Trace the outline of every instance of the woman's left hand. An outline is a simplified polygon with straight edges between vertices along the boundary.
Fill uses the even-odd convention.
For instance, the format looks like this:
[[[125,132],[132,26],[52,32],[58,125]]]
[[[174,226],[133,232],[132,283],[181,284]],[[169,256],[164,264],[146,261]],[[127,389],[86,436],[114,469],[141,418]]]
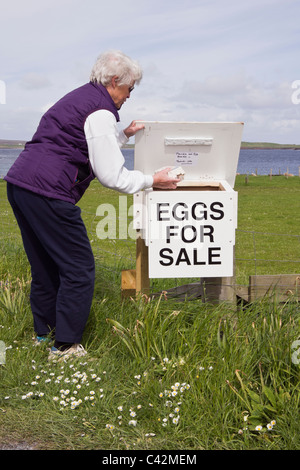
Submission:
[[[144,128],[144,124],[140,123],[138,122],[140,121],[132,121],[130,125],[126,128],[125,128],[123,132],[124,132],[127,138],[128,138],[135,135],[138,131]]]

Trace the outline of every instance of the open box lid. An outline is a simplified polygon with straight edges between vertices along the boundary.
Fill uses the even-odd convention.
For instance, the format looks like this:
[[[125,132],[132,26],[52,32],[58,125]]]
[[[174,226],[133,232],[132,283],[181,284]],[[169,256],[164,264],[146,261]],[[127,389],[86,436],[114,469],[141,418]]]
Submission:
[[[233,188],[235,181],[243,128],[243,122],[222,122],[218,123],[202,122],[174,122],[142,121],[146,127],[135,135],[135,141],[134,169],[139,170],[146,174],[152,174],[157,170],[165,166],[176,167],[181,166],[185,172],[184,181],[218,181],[225,180]]]

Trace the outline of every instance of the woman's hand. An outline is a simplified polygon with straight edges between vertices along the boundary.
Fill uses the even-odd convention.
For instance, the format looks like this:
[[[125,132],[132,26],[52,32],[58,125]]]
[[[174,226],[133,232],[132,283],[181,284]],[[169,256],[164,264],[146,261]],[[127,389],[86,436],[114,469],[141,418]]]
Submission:
[[[169,177],[168,172],[172,169],[170,168],[166,168],[160,171],[159,171],[153,175],[153,187],[159,189],[176,189],[177,187],[177,183],[181,182],[180,178]]]
[[[144,124],[140,123],[137,121],[132,121],[130,125],[126,128],[123,131],[127,138],[128,138],[135,135],[139,130],[144,129]]]
[[[178,178],[171,177],[167,174],[171,169],[171,167],[163,169],[157,172],[153,175],[153,187],[159,189],[176,189],[178,184],[181,180]],[[140,130],[144,129],[144,123],[137,121],[132,121],[130,125],[126,128],[123,131],[127,138],[133,136]]]

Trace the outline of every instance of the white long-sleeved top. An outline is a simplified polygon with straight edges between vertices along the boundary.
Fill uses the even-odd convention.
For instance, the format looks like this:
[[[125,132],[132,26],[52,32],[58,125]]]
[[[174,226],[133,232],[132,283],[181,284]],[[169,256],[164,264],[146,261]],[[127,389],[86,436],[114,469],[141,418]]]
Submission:
[[[120,149],[128,140],[123,131],[119,131],[115,117],[110,111],[104,110],[98,110],[88,116],[85,123],[84,130],[87,142],[90,162],[95,175],[102,185],[121,192],[128,193],[135,193],[143,189],[153,186],[153,177],[150,175],[145,175],[141,172],[136,170],[131,171],[124,167],[125,159]]]

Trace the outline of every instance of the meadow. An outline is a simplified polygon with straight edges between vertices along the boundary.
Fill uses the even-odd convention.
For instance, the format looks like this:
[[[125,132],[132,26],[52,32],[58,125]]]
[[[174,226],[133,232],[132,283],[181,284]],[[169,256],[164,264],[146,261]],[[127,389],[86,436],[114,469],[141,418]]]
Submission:
[[[300,305],[293,297],[281,304],[275,296],[247,304],[206,304],[199,299],[181,302],[161,296],[151,299],[145,296],[124,299],[121,295],[120,270],[133,268],[135,259],[135,242],[128,236],[113,240],[97,238],[97,229],[100,219],[99,205],[106,203],[114,205],[119,221],[124,217],[124,198],[120,207],[120,195],[101,187],[95,180],[80,203],[96,259],[97,275],[93,305],[83,341],[89,356],[65,362],[49,362],[46,345],[33,346],[34,333],[29,302],[30,270],[22,246],[18,230],[5,196],[5,182],[0,181],[1,246],[0,281],[0,406],[0,449],[25,445],[33,449],[72,450],[186,450],[192,452],[203,450],[298,450],[300,446],[299,426],[300,330]],[[248,177],[238,175],[235,188],[238,192],[238,228],[236,240],[236,282],[247,284],[249,274],[299,273],[299,244],[300,222],[299,209],[300,181],[298,177]],[[154,280],[153,290],[165,289],[172,281]],[[133,201],[129,196],[126,200],[127,222],[131,223],[130,207]],[[117,235],[121,226],[116,225]]]

